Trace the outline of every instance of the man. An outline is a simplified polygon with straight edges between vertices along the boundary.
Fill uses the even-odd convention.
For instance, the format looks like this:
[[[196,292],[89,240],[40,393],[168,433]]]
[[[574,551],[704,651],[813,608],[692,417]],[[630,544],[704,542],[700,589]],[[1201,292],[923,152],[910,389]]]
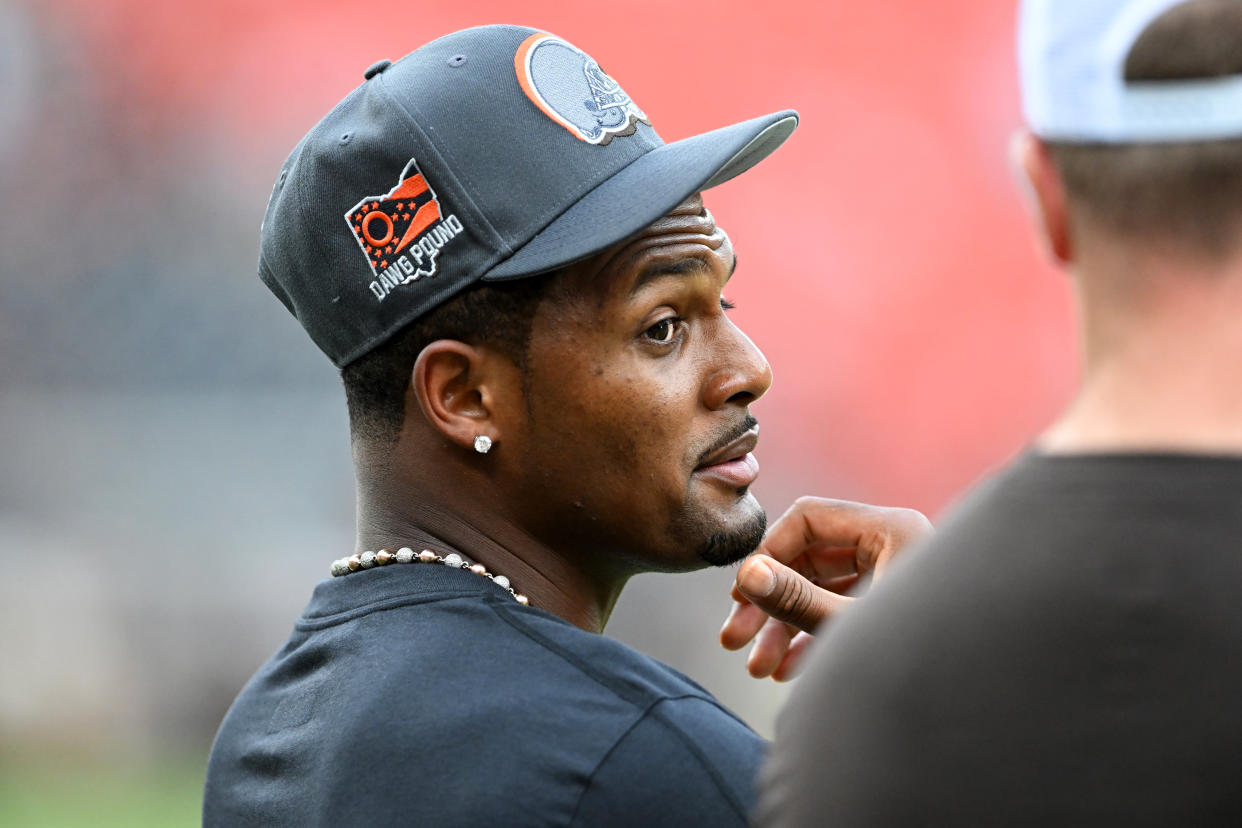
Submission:
[[[926,543],[826,632],[780,722],[758,815],[763,825],[1236,825],[1242,823],[1242,800],[1233,789],[1242,736],[1239,596],[1242,592],[1242,40],[1242,3],[1235,1],[1030,0],[1021,8],[1020,37],[1024,106],[1031,131],[1015,141],[1015,156],[1032,194],[1037,227],[1053,258],[1072,274],[1081,309],[1085,364],[1079,396],[1029,453],[973,494]],[[816,533],[780,548],[786,558]]]
[[[334,562],[286,644],[245,687],[220,728],[209,763],[203,814],[208,825],[741,825],[746,821],[763,744],[751,730],[688,678],[599,635],[627,578],[640,571],[680,571],[735,562],[756,548],[766,520],[752,494],[758,426],[748,409],[772,381],[762,353],[729,321],[721,293],[738,260],[697,193],[747,170],[789,137],[798,117],[788,110],[665,146],[626,92],[583,52],[555,36],[519,27],[491,26],[449,34],[393,64],[383,61],[294,149],[276,183],[262,229],[261,277],[343,372],[358,485],[358,550]]]

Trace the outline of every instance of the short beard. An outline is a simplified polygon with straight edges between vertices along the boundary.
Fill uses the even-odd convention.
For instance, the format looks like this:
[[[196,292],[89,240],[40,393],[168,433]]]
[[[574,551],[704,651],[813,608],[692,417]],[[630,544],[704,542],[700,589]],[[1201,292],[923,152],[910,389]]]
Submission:
[[[710,565],[720,567],[728,566],[742,560],[757,548],[764,536],[767,520],[765,512],[761,508],[751,520],[736,531],[715,533],[706,538],[697,551],[698,557]]]

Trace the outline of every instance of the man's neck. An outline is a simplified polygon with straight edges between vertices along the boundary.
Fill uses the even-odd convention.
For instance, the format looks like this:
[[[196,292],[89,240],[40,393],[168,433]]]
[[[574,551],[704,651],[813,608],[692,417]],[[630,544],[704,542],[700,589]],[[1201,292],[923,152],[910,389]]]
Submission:
[[[1187,268],[1172,273],[1166,262],[1160,272],[1093,274],[1078,281],[1084,332],[1084,376],[1080,393],[1060,420],[1040,438],[1040,448],[1053,453],[1168,451],[1242,456],[1242,268],[1236,261],[1232,266]]]
[[[553,613],[581,629],[601,633],[627,578],[619,575],[605,576],[587,571],[582,558],[572,558],[552,550],[498,514],[483,507],[468,515],[460,506],[451,508],[416,497],[404,498],[365,484],[360,475],[358,505],[358,550],[401,547],[430,548],[440,554],[455,550],[470,560],[485,565],[491,573],[506,575],[515,591],[527,595],[531,606]],[[480,500],[462,497],[459,502],[477,504]],[[395,487],[407,491],[418,491],[412,487]]]

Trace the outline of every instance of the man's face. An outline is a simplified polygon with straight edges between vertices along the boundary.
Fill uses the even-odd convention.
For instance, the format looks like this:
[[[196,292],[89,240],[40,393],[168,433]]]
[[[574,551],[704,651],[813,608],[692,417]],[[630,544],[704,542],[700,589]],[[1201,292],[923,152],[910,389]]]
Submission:
[[[694,569],[706,563],[721,565],[740,559],[758,544],[766,524],[764,512],[748,489],[759,471],[752,454],[759,428],[747,409],[771,384],[770,368],[760,351],[728,318],[721,292],[736,266],[732,246],[695,195],[637,237],[570,269],[541,304],[533,323],[525,377],[526,425],[520,438],[520,519],[527,529],[553,548],[625,571]]]

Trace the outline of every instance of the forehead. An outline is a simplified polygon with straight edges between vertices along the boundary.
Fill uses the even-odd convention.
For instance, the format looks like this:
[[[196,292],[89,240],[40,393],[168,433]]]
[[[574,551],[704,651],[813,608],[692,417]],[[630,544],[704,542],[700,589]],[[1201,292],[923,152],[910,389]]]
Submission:
[[[568,269],[561,281],[566,297],[597,306],[630,299],[648,283],[660,275],[718,271],[726,279],[731,272],[734,256],[728,237],[706,209],[700,196],[694,195],[638,234]]]

